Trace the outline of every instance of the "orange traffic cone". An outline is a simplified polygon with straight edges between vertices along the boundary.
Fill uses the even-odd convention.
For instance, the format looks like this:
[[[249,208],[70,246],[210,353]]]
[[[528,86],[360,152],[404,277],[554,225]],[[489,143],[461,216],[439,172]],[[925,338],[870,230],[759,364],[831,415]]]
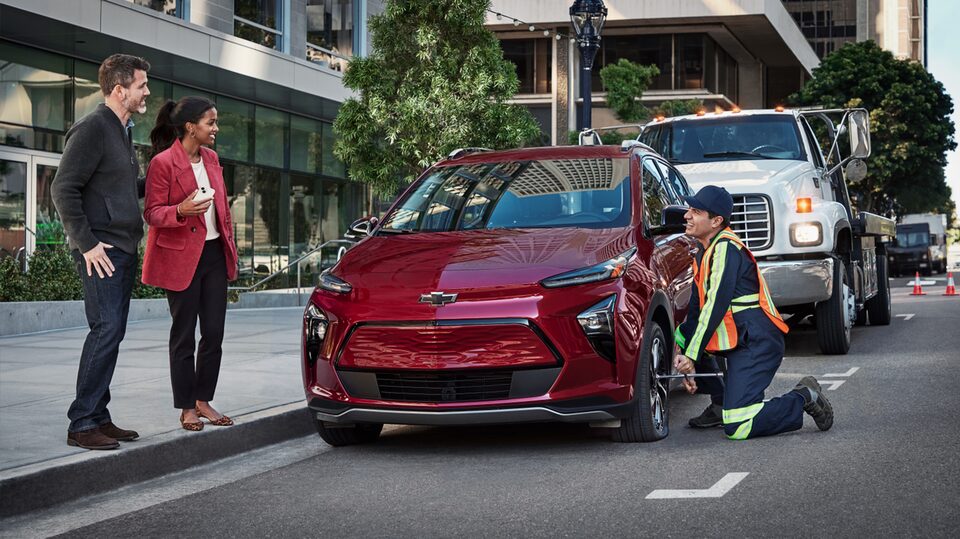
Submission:
[[[942,295],[947,296],[957,296],[959,295],[956,290],[954,280],[952,274],[952,272],[948,272],[948,279],[947,283],[946,292]]]
[[[921,285],[919,272],[916,273],[912,295],[915,296],[926,295],[926,293],[922,291],[922,287]]]

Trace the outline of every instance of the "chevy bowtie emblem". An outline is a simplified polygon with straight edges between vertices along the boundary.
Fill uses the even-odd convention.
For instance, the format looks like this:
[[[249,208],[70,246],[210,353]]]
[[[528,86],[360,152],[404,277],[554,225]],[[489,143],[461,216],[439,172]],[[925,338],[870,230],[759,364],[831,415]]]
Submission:
[[[442,306],[446,304],[455,302],[457,298],[457,294],[449,294],[442,292],[430,292],[432,293],[420,295],[419,303],[427,303],[436,307]]]

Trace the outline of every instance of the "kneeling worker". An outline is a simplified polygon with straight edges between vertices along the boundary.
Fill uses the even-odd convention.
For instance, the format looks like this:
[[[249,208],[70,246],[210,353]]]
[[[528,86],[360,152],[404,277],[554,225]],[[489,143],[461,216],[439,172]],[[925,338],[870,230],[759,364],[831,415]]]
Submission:
[[[731,439],[738,440],[796,430],[802,428],[804,411],[811,415],[820,430],[828,430],[833,424],[833,410],[814,377],[804,377],[794,389],[782,396],[764,402],[764,392],[771,382],[783,358],[784,348],[783,334],[788,330],[772,301],[752,253],[728,226],[734,203],[726,189],[706,185],[694,196],[685,198],[689,208],[685,216],[686,234],[697,239],[702,246],[693,265],[696,293],[692,294],[686,320],[675,330],[676,341],[682,351],[674,360],[676,371],[687,374],[706,369],[707,352],[726,356],[727,370],[725,381],[700,377],[702,389],[711,394],[713,402],[698,420],[704,427],[722,402],[722,422],[726,435]],[[683,382],[689,392],[697,390],[692,378]]]

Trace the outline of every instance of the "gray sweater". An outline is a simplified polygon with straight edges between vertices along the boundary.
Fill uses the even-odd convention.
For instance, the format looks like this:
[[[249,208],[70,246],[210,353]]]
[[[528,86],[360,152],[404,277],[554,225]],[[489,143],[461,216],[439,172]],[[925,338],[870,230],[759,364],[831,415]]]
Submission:
[[[64,151],[51,190],[53,201],[63,223],[70,247],[83,253],[95,247],[101,241],[131,254],[136,254],[138,245],[143,235],[143,223],[139,201],[144,192],[144,181],[139,176],[139,167],[131,136],[116,114],[104,104],[99,104],[95,110],[79,120],[67,131]]]

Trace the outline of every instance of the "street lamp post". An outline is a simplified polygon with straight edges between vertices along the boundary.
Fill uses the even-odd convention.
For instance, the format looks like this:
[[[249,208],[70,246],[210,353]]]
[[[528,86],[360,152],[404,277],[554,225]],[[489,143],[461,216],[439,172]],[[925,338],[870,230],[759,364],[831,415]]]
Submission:
[[[581,73],[580,80],[583,102],[581,114],[578,118],[578,132],[591,127],[591,109],[592,99],[591,95],[592,69],[594,59],[600,45],[600,36],[608,11],[602,0],[575,0],[569,11],[581,56]]]

